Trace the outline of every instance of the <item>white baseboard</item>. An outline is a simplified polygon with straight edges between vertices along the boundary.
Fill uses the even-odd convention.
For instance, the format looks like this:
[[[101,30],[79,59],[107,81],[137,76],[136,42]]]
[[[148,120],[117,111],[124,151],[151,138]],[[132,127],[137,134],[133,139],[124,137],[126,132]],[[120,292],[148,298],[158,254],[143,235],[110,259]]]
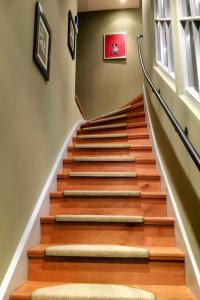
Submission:
[[[176,221],[175,231],[176,239],[176,244],[181,247],[184,251],[186,256],[185,261],[185,272],[186,284],[191,291],[196,296],[197,300],[200,300],[200,272],[194,256],[193,251],[190,245],[184,225],[182,221],[180,213],[178,209],[174,195],[170,185],[170,182],[166,172],[156,140],[153,127],[151,120],[145,86],[143,86],[144,100],[146,114],[148,126],[150,137],[152,141],[153,149],[157,158],[163,179],[167,192],[168,209],[174,214]]]
[[[49,192],[57,190],[57,173],[62,169],[62,165],[63,159],[66,153],[66,150],[82,120],[79,120],[74,126],[70,133],[67,137],[62,147],[52,168],[47,180],[41,193],[37,201],[36,205],[28,222],[24,232],[15,252],[12,259],[10,264],[1,284],[0,289],[0,300],[9,300],[9,294],[18,286],[23,282],[27,280],[27,270],[28,268],[27,251],[28,248],[40,243],[40,215],[48,215],[49,211]]]

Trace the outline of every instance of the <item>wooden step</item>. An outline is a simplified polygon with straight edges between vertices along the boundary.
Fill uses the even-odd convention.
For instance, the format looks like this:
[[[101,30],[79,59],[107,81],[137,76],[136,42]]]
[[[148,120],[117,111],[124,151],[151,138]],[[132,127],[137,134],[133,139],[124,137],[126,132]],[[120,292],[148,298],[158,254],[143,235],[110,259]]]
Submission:
[[[31,300],[42,300],[46,299],[51,300],[79,300],[83,299],[92,300],[104,299],[109,300],[141,300],[141,299],[146,300],[156,300],[155,295],[151,292],[122,285],[102,284],[65,284],[63,285],[58,285],[53,287],[51,286],[43,288],[38,289],[34,291],[31,296]]]
[[[78,140],[80,139],[74,139],[72,144],[73,146],[78,144],[79,145],[84,145],[97,144],[105,145],[110,144],[117,145],[124,144],[129,145],[134,147],[145,146],[150,146],[150,142],[149,139],[130,139],[132,140],[117,138],[119,139],[115,138],[117,139],[102,139],[104,140],[98,139],[85,139]]]
[[[76,149],[131,149],[133,146],[127,143],[105,143],[107,144],[103,143],[95,143],[91,144],[75,144],[73,147]],[[151,146],[147,147],[150,149],[151,149]]]
[[[135,123],[119,123],[111,125],[107,125],[95,126],[85,127],[81,129],[78,133],[90,131],[107,130],[118,129],[122,129],[135,128],[139,127],[139,128],[143,127],[147,127],[147,123],[145,122],[137,122]]]
[[[141,215],[151,217],[166,217],[166,193],[141,193],[140,197],[100,197],[92,196],[88,197],[78,196],[64,196],[62,192],[55,192],[50,194],[51,200],[50,213],[51,215],[64,214],[93,214],[126,215]]]
[[[135,103],[137,104],[132,104],[119,109],[113,111],[109,113],[101,115],[101,116],[94,118],[88,121],[90,122],[96,120],[102,119],[113,116],[119,115],[125,112],[127,112],[127,113],[133,110],[135,110],[135,111],[139,108],[144,108],[144,104],[142,100],[141,102]]]
[[[145,141],[143,142],[149,141],[149,134],[145,133],[143,134],[139,134],[117,133],[111,134],[105,133],[107,134],[80,134],[76,137],[73,138],[73,143],[95,142],[98,141],[102,143],[103,142],[110,142],[108,141],[112,140],[112,142],[127,142],[125,143],[129,142],[130,143],[140,141]]]
[[[149,173],[156,173],[157,171],[156,166],[156,162],[155,158],[150,159],[140,158],[136,158],[133,156],[74,156],[72,159],[68,158],[63,160],[63,169],[64,173],[71,171],[90,171],[90,172],[98,170],[104,172],[108,171],[115,172],[128,172]]]
[[[178,285],[135,285],[131,287],[133,287],[146,290],[151,292],[155,294],[157,300],[196,300],[190,291],[186,286]],[[54,282],[32,281],[28,281],[24,283],[11,294],[10,299],[11,300],[30,300],[30,296],[33,291],[39,288],[58,285],[63,284],[65,284],[65,282]]]
[[[116,139],[120,141],[122,140],[131,141],[129,140],[134,140],[149,139],[149,134],[145,133],[146,134],[137,134],[119,133],[120,134],[114,133],[116,134],[79,134],[77,137],[73,138],[73,142],[79,142],[80,144],[81,140],[83,142],[86,140],[108,140],[112,139],[116,140]]]
[[[47,257],[74,257],[79,257],[84,258],[82,257],[93,258],[122,258],[143,259],[150,259],[150,253],[148,249],[143,247],[124,246],[118,245],[108,244],[110,245],[100,244],[65,244],[63,245],[48,245],[44,250],[44,256]]]
[[[122,115],[117,115],[112,117],[108,117],[103,119],[99,119],[95,120],[87,121],[81,125],[81,128],[90,126],[91,125],[104,123],[108,122],[113,121],[124,119],[126,119],[127,115],[128,114],[120,114]]]
[[[139,174],[135,172],[77,172],[79,171],[75,172],[72,171],[67,174],[58,174],[58,178],[64,179],[69,178],[91,178],[103,178],[128,178],[143,178],[144,175],[144,178],[148,178],[149,175],[143,174]],[[154,174],[152,175],[153,179],[160,179],[160,177],[158,174]]]
[[[89,131],[80,130],[82,129],[77,130],[77,135],[81,134],[82,135],[87,134],[85,135],[92,134],[118,134],[122,133],[135,134],[148,134],[148,130],[146,126],[141,126],[140,125],[136,127],[129,127],[131,126],[116,128],[117,127],[111,128],[113,127],[105,129],[104,128],[100,129],[97,129],[99,130],[95,132],[94,130],[92,131],[87,130]],[[143,125],[145,123],[141,124]]]
[[[74,138],[74,142],[75,141],[82,139],[104,139],[119,138],[128,138],[128,134],[126,133],[123,133],[119,134],[106,134],[102,135],[96,134],[92,135],[94,134],[86,135],[87,134],[83,135],[79,134],[77,138]]]
[[[135,112],[137,113],[124,114],[115,116],[102,119],[95,120],[86,122],[81,125],[81,128],[83,128],[91,126],[98,124],[107,123],[111,123],[115,122],[119,120],[126,120],[133,119],[131,120],[141,119],[145,117],[145,113],[143,112]]]
[[[69,158],[71,158],[74,156],[87,156],[85,155],[92,156],[112,156],[110,155],[117,156],[129,156],[131,155],[139,158],[154,158],[154,156],[152,152],[152,147],[149,145],[132,145],[130,146],[127,144],[123,146],[115,147],[114,143],[112,144],[100,144],[103,146],[101,146],[96,143],[92,144],[81,144],[76,146],[78,147],[69,146],[68,149]]]
[[[71,171],[67,174],[58,174],[57,179],[57,191],[72,190],[102,190],[100,191],[109,190],[107,191],[114,190],[122,190],[126,191],[139,190],[142,192],[159,192],[161,188],[160,175],[157,173],[152,174],[148,173],[144,174],[143,173],[129,172],[73,172]]]
[[[184,254],[179,249],[172,247],[148,247],[150,255],[149,259],[144,259],[108,257],[45,257],[45,249],[51,245],[42,244],[32,248],[28,251],[29,263],[29,280],[51,281],[61,281],[77,283],[109,283],[111,282],[115,284],[169,284],[184,285]]]
[[[56,216],[41,217],[41,243],[58,244],[56,243],[79,244],[111,244],[118,244],[132,246],[152,246],[171,247],[175,246],[174,241],[174,218],[150,218],[138,216],[138,217],[131,216],[95,215],[58,215]]]

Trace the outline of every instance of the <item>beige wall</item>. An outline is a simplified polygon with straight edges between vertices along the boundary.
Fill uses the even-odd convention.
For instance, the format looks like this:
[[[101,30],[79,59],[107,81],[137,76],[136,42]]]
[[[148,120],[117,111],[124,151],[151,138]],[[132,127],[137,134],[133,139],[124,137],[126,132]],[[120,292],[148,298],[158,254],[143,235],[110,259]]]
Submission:
[[[90,118],[108,112],[125,104],[134,97],[142,93],[142,77],[138,58],[136,40],[137,34],[142,32],[142,22],[141,9],[134,9],[130,10],[108,11],[83,13],[79,14],[79,30],[78,39],[77,62],[76,92],[79,97],[88,118]],[[127,31],[127,60],[103,61],[103,35],[107,33],[122,32]]]
[[[0,189],[1,194],[0,205],[0,281],[2,280],[36,202],[59,151],[67,135],[75,124],[81,117],[74,101],[75,85],[75,61],[72,61],[67,47],[67,12],[70,7],[75,15],[77,5],[75,0],[41,0],[46,15],[52,31],[52,49],[50,82],[46,83],[32,60],[35,1],[19,0],[12,1],[0,0],[0,34],[1,38],[0,55],[0,100],[1,104],[0,115],[0,134],[1,138],[0,147],[0,164],[1,168]]]
[[[152,94],[150,89],[146,85],[146,90],[148,94],[149,101],[153,123],[156,132],[156,136],[168,177],[170,178],[172,188],[182,219],[185,228],[196,260],[200,268],[200,229],[199,225],[200,211],[200,174],[185,149],[179,138],[156,99]],[[184,64],[181,59],[181,48],[179,45],[178,20],[176,19],[177,13],[177,1],[171,1],[171,5],[173,20],[172,24],[173,28],[174,53],[175,59],[176,81],[171,80],[159,67],[155,67],[154,27],[153,22],[153,9],[152,5],[153,1],[143,0],[143,30],[144,34],[143,47],[145,62],[149,74],[158,89],[160,87],[161,94],[169,107],[183,128],[187,125],[189,132],[189,138],[196,149],[200,154],[200,140],[199,136],[200,128],[200,105],[198,105],[184,92],[182,75],[183,71],[182,67]]]

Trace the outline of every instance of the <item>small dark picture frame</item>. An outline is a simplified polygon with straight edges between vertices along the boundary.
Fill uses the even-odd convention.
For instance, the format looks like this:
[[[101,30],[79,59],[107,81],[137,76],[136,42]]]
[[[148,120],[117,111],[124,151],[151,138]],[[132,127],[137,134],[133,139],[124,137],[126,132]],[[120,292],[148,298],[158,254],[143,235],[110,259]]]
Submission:
[[[45,16],[41,5],[39,1],[36,4],[35,11],[35,15],[34,36],[33,57],[33,59],[38,67],[42,73],[46,81],[49,81],[50,71],[50,66],[51,44],[51,35],[52,35],[50,27],[47,20]]]
[[[68,13],[68,46],[70,53],[72,57],[73,60],[75,58],[76,44],[76,29],[72,14],[71,9]]]

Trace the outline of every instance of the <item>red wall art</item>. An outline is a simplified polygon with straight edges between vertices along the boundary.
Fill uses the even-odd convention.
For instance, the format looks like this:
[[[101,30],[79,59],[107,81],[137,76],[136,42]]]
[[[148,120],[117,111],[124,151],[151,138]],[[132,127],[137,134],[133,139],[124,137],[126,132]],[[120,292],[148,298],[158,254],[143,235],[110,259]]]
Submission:
[[[120,33],[116,33],[106,34],[104,36],[104,58],[105,60],[110,59],[126,59],[126,33],[124,32]]]

